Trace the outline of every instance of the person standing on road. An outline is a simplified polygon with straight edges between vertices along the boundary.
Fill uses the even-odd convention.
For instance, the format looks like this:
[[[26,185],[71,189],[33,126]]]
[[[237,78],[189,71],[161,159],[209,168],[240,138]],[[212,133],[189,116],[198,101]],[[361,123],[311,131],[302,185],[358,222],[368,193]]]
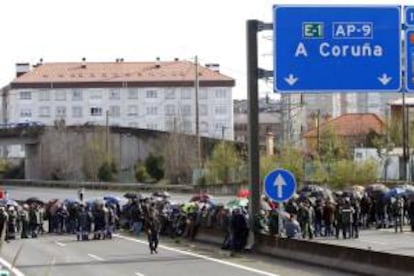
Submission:
[[[5,207],[1,206],[0,209],[0,244],[3,240],[7,241],[7,236],[6,234],[8,222],[8,215],[5,209]]]
[[[157,249],[159,241],[160,223],[158,219],[155,215],[151,214],[153,215],[148,216],[146,220],[146,224],[145,227],[148,239],[149,246],[151,255],[155,252],[157,254],[158,254]]]
[[[324,207],[323,212],[323,221],[325,228],[324,236],[326,237],[330,237],[333,236],[333,225],[335,221],[335,208],[333,204],[330,200],[328,200]]]
[[[404,199],[401,197],[397,197],[393,203],[392,206],[393,213],[394,227],[396,233],[398,232],[398,228],[402,234],[403,230],[404,212]]]
[[[412,197],[410,200],[409,209],[408,207],[409,215],[410,219],[411,231],[414,232],[414,200]]]
[[[352,238],[352,230],[353,218],[354,210],[350,203],[349,199],[345,199],[345,203],[341,210],[341,214],[342,232],[343,238],[346,239],[347,237]]]

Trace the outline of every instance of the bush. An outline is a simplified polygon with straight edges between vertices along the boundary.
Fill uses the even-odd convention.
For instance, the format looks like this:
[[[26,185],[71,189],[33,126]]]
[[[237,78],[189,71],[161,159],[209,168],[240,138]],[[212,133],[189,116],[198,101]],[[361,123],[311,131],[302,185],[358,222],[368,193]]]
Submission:
[[[25,179],[25,164],[23,159],[17,166],[9,166],[8,165],[7,170],[4,171],[4,178],[9,179]]]
[[[144,183],[148,181],[149,177],[145,166],[137,163],[135,167],[135,177],[138,182],[144,182]]]
[[[146,158],[145,163],[145,168],[149,175],[157,181],[161,180],[164,176],[164,158],[161,156],[156,156],[152,154],[151,154]]]
[[[114,174],[118,173],[117,172],[117,168],[115,162],[109,162],[105,161],[99,168],[98,173],[98,178],[100,181],[109,182],[114,180]]]

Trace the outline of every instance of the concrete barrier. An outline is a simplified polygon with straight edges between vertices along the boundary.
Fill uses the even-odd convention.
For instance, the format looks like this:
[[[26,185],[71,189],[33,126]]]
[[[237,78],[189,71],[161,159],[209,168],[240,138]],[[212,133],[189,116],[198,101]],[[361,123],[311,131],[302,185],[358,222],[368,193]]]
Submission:
[[[254,251],[258,253],[267,255],[311,264],[365,275],[402,276],[412,276],[414,273],[414,257],[385,253],[335,245],[312,242],[307,240],[302,240],[279,238],[260,234],[256,236],[256,241]],[[201,228],[196,238],[198,241],[212,243],[220,245],[224,238],[224,233],[216,229],[209,229]]]
[[[4,179],[0,181],[1,185],[10,186],[35,187],[63,188],[70,189],[76,189],[83,188],[87,189],[108,190],[136,191],[167,191],[183,193],[193,193],[194,190],[192,186],[184,185],[167,185],[153,184],[131,183],[121,183],[99,182],[88,182],[66,181],[56,181],[34,180],[10,180]]]

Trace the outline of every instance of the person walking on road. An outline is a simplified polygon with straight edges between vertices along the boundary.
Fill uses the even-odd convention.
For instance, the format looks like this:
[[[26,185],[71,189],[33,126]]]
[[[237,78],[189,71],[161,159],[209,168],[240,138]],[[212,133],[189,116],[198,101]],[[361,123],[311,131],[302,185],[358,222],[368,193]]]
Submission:
[[[150,251],[151,254],[155,253],[158,254],[157,249],[159,241],[160,223],[157,217],[152,215],[146,219],[146,232],[147,234]]]

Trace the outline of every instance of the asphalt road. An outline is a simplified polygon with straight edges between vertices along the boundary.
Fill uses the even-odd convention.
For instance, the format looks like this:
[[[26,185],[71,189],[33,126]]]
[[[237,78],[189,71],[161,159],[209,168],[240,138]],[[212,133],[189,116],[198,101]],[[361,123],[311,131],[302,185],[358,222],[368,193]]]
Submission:
[[[19,240],[12,241],[3,247],[1,257],[12,263],[15,258],[16,268],[24,275],[42,276],[47,275],[88,275],[107,276],[121,275],[144,276],[183,276],[187,275],[206,276],[218,275],[245,276],[264,275],[268,276],[287,275],[299,275],[303,276],[322,275],[330,276],[353,275],[327,269],[271,258],[248,255],[234,256],[232,257],[216,248],[197,244],[176,244],[171,241],[162,241],[157,254],[151,255],[144,238],[136,239],[128,236],[118,235],[112,240],[90,241],[76,241],[74,236],[43,235],[37,239]],[[20,250],[20,254],[16,253]]]

